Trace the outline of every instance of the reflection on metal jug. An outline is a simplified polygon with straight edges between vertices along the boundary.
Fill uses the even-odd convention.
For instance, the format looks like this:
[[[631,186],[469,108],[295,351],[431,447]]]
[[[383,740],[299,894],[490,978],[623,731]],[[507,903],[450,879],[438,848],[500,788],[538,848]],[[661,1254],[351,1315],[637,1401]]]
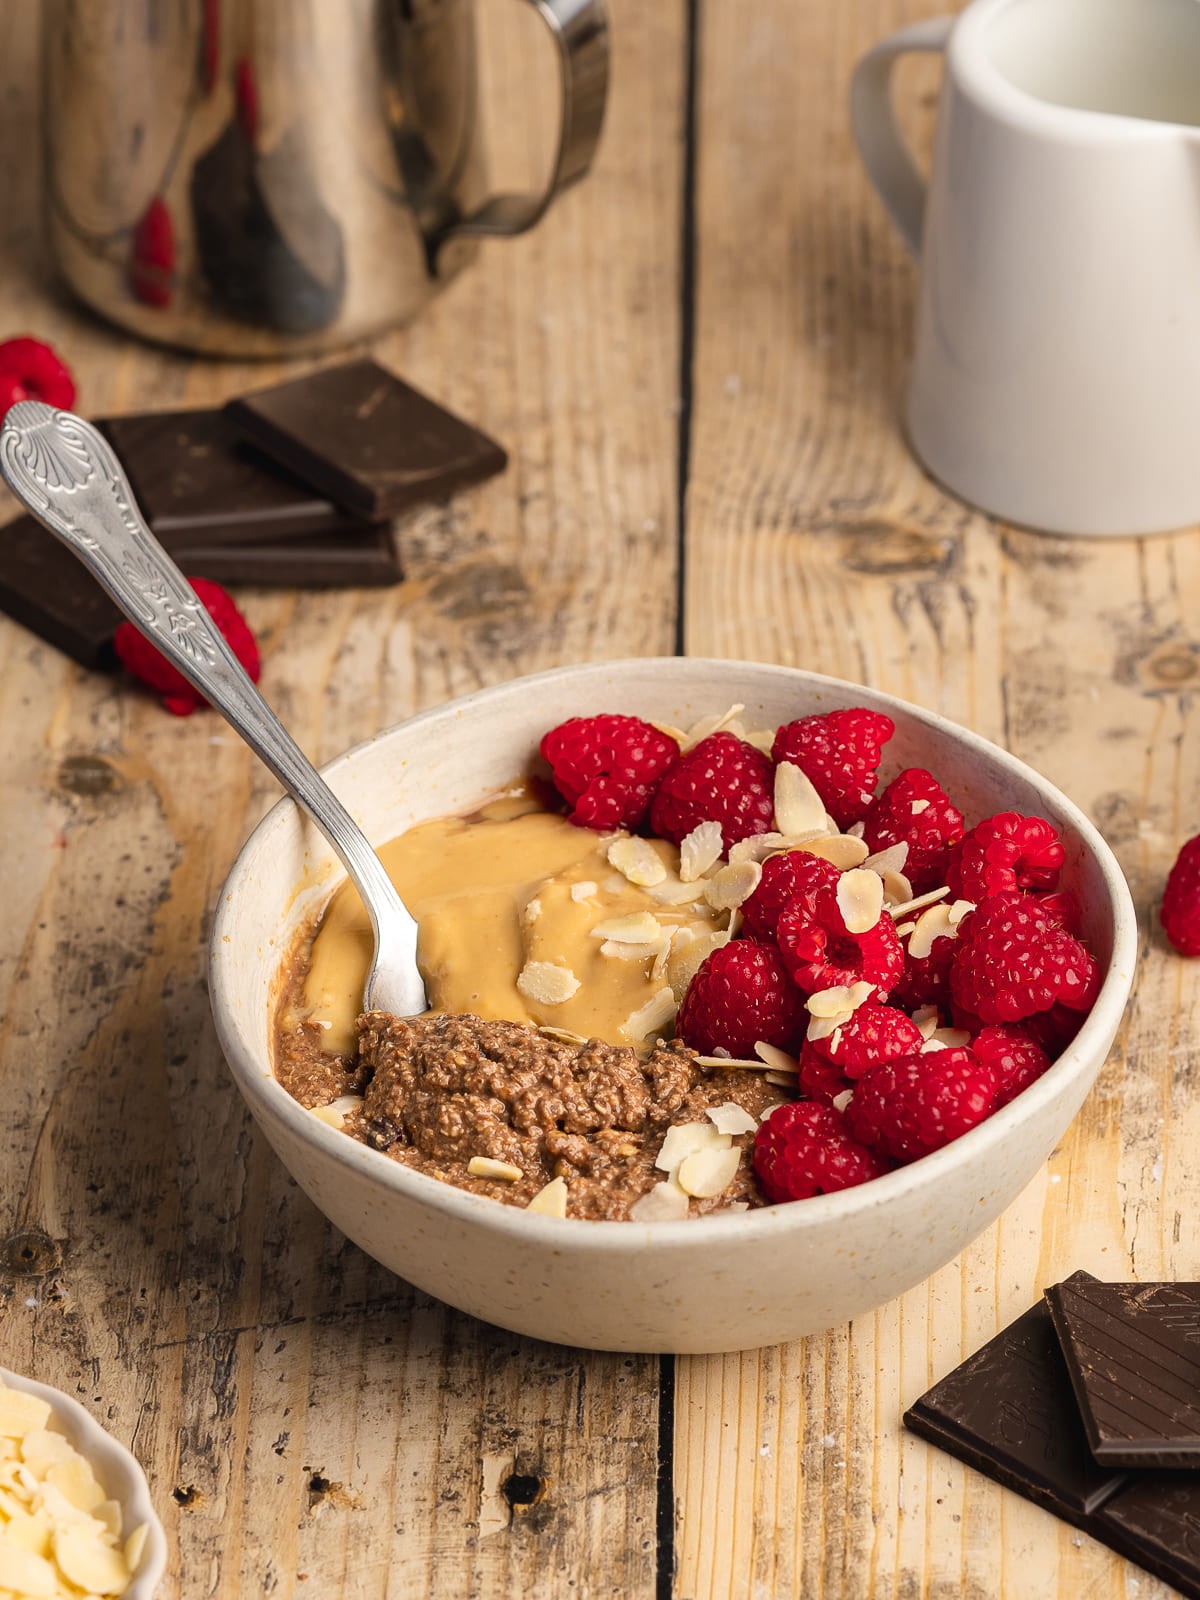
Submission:
[[[609,77],[605,0],[531,0],[556,41],[561,77],[562,115],[551,179],[539,194],[489,194],[481,129],[474,0],[112,0],[44,0],[46,190],[50,247],[70,286],[98,312],[144,337],[207,352],[267,356],[330,348],[379,331],[414,315],[472,255],[474,236],[520,234],[539,220],[557,193],[587,172],[599,138]]]

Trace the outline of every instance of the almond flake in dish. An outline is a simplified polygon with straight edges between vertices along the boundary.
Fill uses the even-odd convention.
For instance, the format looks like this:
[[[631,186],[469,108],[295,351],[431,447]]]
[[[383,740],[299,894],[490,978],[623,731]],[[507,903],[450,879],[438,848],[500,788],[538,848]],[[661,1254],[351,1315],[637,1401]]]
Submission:
[[[903,872],[907,863],[909,848],[908,841],[901,841],[868,856],[863,864],[882,875],[889,872]]]
[[[770,1070],[765,1072],[763,1081],[778,1087],[795,1088],[795,1078],[783,1073]]]
[[[808,830],[823,829],[826,825],[826,808],[811,781],[799,766],[784,759],[776,766],[774,780],[774,805],[776,828],[786,835],[794,835]]]
[[[943,904],[936,904],[925,910],[918,919],[908,941],[908,954],[915,959],[925,959],[931,952],[935,940],[940,937],[955,938],[957,929],[950,921],[951,908]]]
[[[757,862],[743,861],[725,866],[707,881],[704,893],[705,901],[716,910],[728,910],[740,907],[758,886],[762,876],[762,868]]]
[[[698,1198],[714,1198],[725,1190],[736,1176],[743,1155],[740,1149],[732,1148],[725,1149],[709,1148],[692,1153],[680,1163],[676,1174],[680,1186],[686,1194]]]
[[[866,861],[867,847],[864,842],[850,835],[835,833],[804,844],[799,847],[829,862],[841,871],[848,871],[859,867]]]
[[[894,918],[907,917],[944,899],[950,892],[948,886],[942,886],[905,901],[888,905],[888,910]]]
[[[852,1012],[867,1001],[874,992],[874,985],[862,980],[851,985],[834,986],[809,995],[806,1002],[806,1007],[811,1016],[828,1018],[843,1013]]]
[[[842,1091],[833,1097],[832,1104],[837,1111],[844,1112],[853,1098],[853,1090],[848,1089]]]
[[[681,840],[679,875],[681,882],[691,883],[702,877],[721,857],[723,850],[723,840],[721,826],[717,821],[708,820],[698,824]]]
[[[939,1014],[936,1006],[924,1006],[914,1011],[911,1019],[926,1040],[931,1037],[937,1031]]]
[[[364,1098],[359,1095],[349,1094],[340,1097],[324,1106],[313,1108],[313,1115],[337,1131],[343,1131],[346,1115],[361,1106]]]
[[[743,1107],[735,1102],[727,1102],[719,1106],[709,1108],[706,1114],[719,1133],[733,1136],[754,1132],[757,1127],[757,1120]]]
[[[567,1216],[568,1189],[563,1177],[556,1177],[549,1182],[533,1196],[526,1207],[528,1211],[538,1214],[562,1217]]]
[[[885,903],[889,906],[902,904],[911,901],[914,896],[913,886],[907,876],[900,872],[884,871],[882,875]]]
[[[754,729],[746,732],[743,736],[745,741],[769,756],[773,749],[776,736],[774,730],[766,729]]]
[[[681,1004],[688,986],[704,961],[711,952],[729,942],[730,935],[727,930],[698,931],[680,928],[673,938],[667,961],[667,978],[677,1002]]]
[[[570,887],[570,896],[573,902],[579,902],[594,897],[598,892],[598,884],[590,879],[576,883]]]
[[[765,1063],[758,1059],[737,1058],[726,1054],[719,1055],[697,1055],[695,1059],[698,1065],[711,1069],[764,1071]]]
[[[663,883],[653,886],[648,891],[649,897],[662,905],[675,906],[694,903],[702,897],[705,885],[703,881],[685,883],[669,875]]]
[[[508,1182],[518,1182],[524,1175],[522,1169],[510,1163],[483,1156],[474,1156],[469,1161],[467,1171],[469,1176]]]
[[[847,931],[853,935],[868,932],[878,924],[883,908],[883,880],[871,869],[858,868],[842,872],[835,891],[836,901]]]
[[[641,1042],[649,1037],[660,1033],[673,1022],[677,1009],[675,996],[671,987],[663,987],[654,993],[644,1005],[630,1015],[621,1026],[621,1032],[632,1041]]]
[[[571,998],[579,990],[580,982],[570,968],[553,963],[540,961],[527,961],[516,979],[516,986],[522,995],[538,1004],[560,1004]]]
[[[664,931],[661,923],[650,912],[639,912],[603,921],[594,925],[590,930],[592,937],[619,943],[638,944],[656,943]]]
[[[794,1074],[798,1072],[798,1065],[795,1059],[782,1049],[765,1041],[757,1041],[755,1046],[756,1055],[770,1068],[775,1071]]]
[[[655,1161],[656,1169],[672,1174],[686,1158],[702,1150],[728,1150],[731,1146],[731,1135],[720,1132],[710,1121],[671,1125],[668,1129]]]
[[[527,924],[532,924],[541,916],[542,906],[540,899],[535,896],[527,902],[522,912],[522,919]]]
[[[657,1183],[630,1206],[630,1219],[640,1222],[672,1221],[685,1219],[689,1214],[689,1198],[673,1178],[668,1181]]]
[[[537,1030],[546,1036],[565,1043],[582,1045],[588,1042],[586,1037],[570,1030],[551,1025],[541,1025]]]
[[[689,727],[681,742],[685,753],[706,738],[719,731],[727,730],[736,732],[740,735],[740,727],[734,726],[745,708],[741,703],[733,705],[722,714],[708,716],[700,719]]]
[[[951,1028],[937,1028],[927,1039],[922,1049],[934,1048],[963,1048],[971,1043],[971,1034],[966,1030]]]
[[[637,886],[649,887],[664,881],[667,876],[667,869],[661,857],[645,839],[632,836],[622,836],[612,842],[607,851],[607,860],[631,883]]]
[[[949,919],[951,926],[956,929],[965,916],[976,909],[975,903],[965,899],[954,900],[949,909]]]
[[[652,943],[636,944],[609,939],[603,942],[600,947],[600,954],[606,958],[632,961],[657,959],[665,949],[665,942],[662,938]]]

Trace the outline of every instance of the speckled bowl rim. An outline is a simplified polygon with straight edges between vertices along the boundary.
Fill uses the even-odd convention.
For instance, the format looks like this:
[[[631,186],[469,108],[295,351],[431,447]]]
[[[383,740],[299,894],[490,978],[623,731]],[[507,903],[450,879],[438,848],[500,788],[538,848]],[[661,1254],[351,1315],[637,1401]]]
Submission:
[[[1112,915],[1112,953],[1099,996],[1078,1035],[1042,1077],[980,1125],[938,1151],[859,1186],[801,1201],[651,1224],[542,1216],[459,1189],[409,1168],[329,1127],[298,1104],[274,1077],[223,1001],[223,968],[230,959],[226,919],[260,835],[274,825],[281,812],[296,809],[290,797],[280,800],[253,830],[235,860],[219,895],[210,942],[209,987],[218,1035],[236,1081],[247,1096],[264,1099],[297,1136],[389,1190],[408,1195],[448,1215],[555,1249],[569,1243],[571,1251],[609,1250],[620,1240],[633,1252],[682,1242],[724,1244],[845,1222],[891,1204],[916,1190],[935,1187],[949,1172],[966,1167],[1023,1123],[1034,1123],[1066,1082],[1099,1070],[1100,1044],[1116,1032],[1132,986],[1138,943],[1136,916],[1128,885],[1109,846],[1085,814],[1049,780],[999,746],[930,710],[852,681],[790,667],[744,660],[697,657],[638,657],[590,662],[511,679],[424,710],[353,746],[320,768],[335,789],[338,773],[379,744],[522,688],[530,691],[569,678],[602,678],[617,671],[656,668],[698,677],[715,670],[798,683],[910,719],[1005,768],[1038,791],[1064,817],[1101,869]]]
[[[149,1528],[139,1567],[122,1596],[122,1600],[150,1600],[165,1575],[168,1551],[165,1531],[153,1505],[149,1485],[144,1469],[133,1454],[94,1418],[79,1401],[58,1388],[27,1377],[0,1366],[0,1382],[44,1400],[53,1408],[53,1423],[92,1464],[101,1483],[110,1497],[119,1501],[123,1512],[122,1543],[143,1522]]]

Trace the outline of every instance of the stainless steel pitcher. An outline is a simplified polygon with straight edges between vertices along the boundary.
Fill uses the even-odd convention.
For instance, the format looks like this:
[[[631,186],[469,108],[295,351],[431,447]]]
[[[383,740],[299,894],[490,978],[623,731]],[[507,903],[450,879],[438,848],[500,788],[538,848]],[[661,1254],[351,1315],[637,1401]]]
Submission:
[[[71,288],[99,313],[149,339],[211,353],[272,356],[334,347],[407,320],[473,256],[480,235],[514,235],[534,226],[557,194],[587,171],[599,137],[606,99],[609,51],[605,0],[530,0],[553,34],[561,70],[562,114],[551,180],[540,194],[489,193],[481,129],[474,0],[44,0],[44,133],[48,230],[52,251]]]

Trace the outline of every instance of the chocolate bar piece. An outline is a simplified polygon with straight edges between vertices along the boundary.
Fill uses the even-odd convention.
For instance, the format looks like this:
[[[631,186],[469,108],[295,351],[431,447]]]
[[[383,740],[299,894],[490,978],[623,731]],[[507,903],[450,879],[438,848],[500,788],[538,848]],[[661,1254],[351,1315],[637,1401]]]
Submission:
[[[1116,1551],[1172,1585],[1191,1600],[1200,1597],[1200,1475],[1189,1472],[1172,1473],[1152,1471],[1135,1475],[1128,1487],[1101,1509],[1089,1531]]]
[[[1045,1292],[1091,1452],[1097,1461],[1112,1466],[1171,1468],[1200,1467],[1200,1284],[1111,1284],[1088,1278],[1057,1285]]]
[[[906,1426],[1077,1526],[1120,1488],[1126,1474],[1097,1466],[1090,1455],[1048,1308],[1043,1301],[1030,1309],[914,1403],[904,1416]]]
[[[101,667],[113,664],[112,637],[124,615],[73,553],[29,515],[0,527],[0,609],[86,667]],[[398,582],[403,573],[393,551],[389,526],[360,525],[354,533],[321,534],[280,544],[202,547],[173,550],[175,560],[188,576],[209,577],[219,582],[292,587],[370,587]]]
[[[175,412],[147,413],[99,420],[97,424],[119,456],[141,511],[160,542],[171,552],[237,542],[259,545],[278,539],[361,532],[363,521],[345,512],[246,445],[229,419],[218,409],[198,409]]]
[[[306,376],[228,402],[226,413],[253,443],[320,494],[357,515],[375,518],[390,516],[418,502],[442,496],[502,471],[508,459],[499,444],[367,358],[316,371]]]

